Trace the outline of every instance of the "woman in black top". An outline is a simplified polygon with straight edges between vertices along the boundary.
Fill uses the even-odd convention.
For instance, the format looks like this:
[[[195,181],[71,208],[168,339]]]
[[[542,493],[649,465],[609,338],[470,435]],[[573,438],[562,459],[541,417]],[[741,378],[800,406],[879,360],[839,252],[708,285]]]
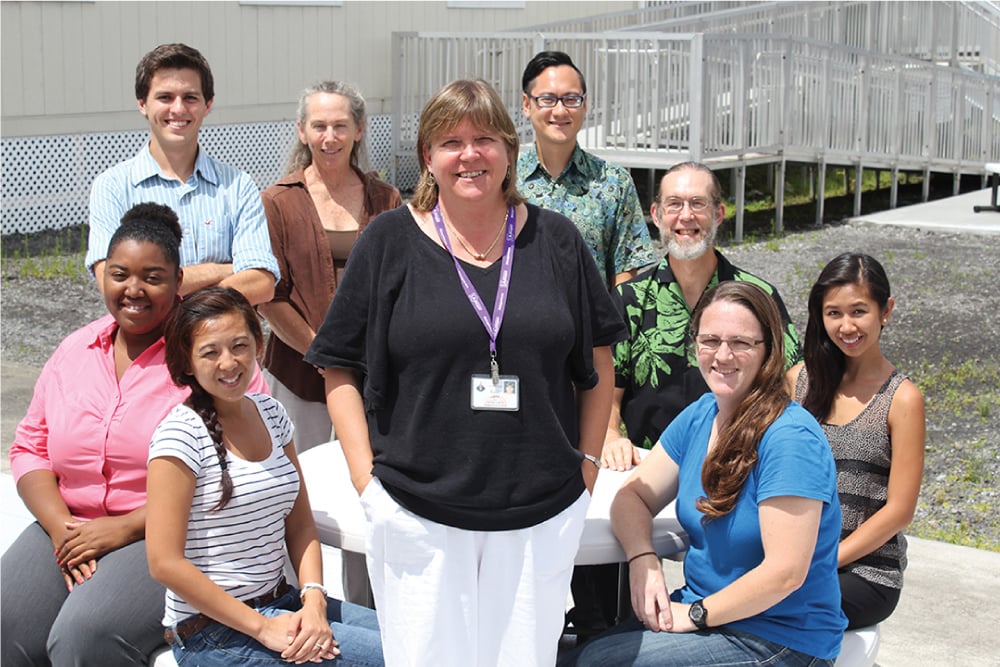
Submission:
[[[326,370],[327,404],[371,525],[367,553],[388,665],[525,665],[554,663],[571,569],[597,467],[585,457],[599,457],[614,383],[610,347],[625,331],[581,236],[566,217],[523,203],[512,175],[519,145],[514,126],[499,96],[486,82],[454,81],[436,94],[422,110],[417,145],[422,174],[412,203],[376,217],[354,248],[344,278],[306,360]]]

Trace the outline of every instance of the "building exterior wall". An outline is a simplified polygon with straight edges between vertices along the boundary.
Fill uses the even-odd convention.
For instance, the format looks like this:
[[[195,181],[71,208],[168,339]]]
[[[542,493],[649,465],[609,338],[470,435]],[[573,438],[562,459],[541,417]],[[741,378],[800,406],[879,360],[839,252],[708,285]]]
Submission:
[[[553,1],[491,2],[417,1],[269,2],[258,0],[203,2],[98,2],[74,1],[26,2],[4,0],[0,5],[0,132],[6,137],[140,130],[147,126],[137,111],[133,91],[135,65],[143,54],[160,43],[183,42],[199,49],[211,64],[216,83],[216,101],[206,124],[258,123],[292,119],[299,90],[320,79],[339,79],[357,83],[368,101],[370,115],[389,114],[392,110],[391,32],[424,30],[474,32],[504,30],[583,16],[634,9],[640,2],[567,2]]]

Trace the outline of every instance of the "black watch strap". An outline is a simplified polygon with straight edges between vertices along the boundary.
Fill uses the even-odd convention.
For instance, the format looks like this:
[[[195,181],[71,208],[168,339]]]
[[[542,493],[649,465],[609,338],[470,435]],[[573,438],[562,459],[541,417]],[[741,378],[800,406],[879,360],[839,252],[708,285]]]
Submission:
[[[707,619],[707,612],[703,605],[703,598],[695,601],[690,605],[688,613],[690,619],[695,626],[700,630],[704,630],[708,628]]]

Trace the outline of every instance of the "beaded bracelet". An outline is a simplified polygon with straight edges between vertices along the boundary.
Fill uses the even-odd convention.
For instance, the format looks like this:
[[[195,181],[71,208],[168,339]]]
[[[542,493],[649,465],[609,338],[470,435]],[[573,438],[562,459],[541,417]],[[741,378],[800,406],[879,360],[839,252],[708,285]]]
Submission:
[[[635,560],[642,557],[650,555],[657,555],[655,551],[647,551],[638,554],[628,559],[627,564],[631,564]]]

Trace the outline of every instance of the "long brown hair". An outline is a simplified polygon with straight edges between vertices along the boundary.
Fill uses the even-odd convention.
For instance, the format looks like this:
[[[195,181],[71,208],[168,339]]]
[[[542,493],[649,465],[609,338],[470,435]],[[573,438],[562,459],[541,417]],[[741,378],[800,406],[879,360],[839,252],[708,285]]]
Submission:
[[[213,398],[198,382],[190,371],[194,336],[199,327],[207,320],[233,313],[241,315],[256,344],[257,351],[262,350],[263,338],[260,323],[253,308],[241,293],[230,287],[208,287],[189,295],[176,308],[164,332],[165,348],[165,361],[172,380],[176,385],[190,387],[192,395],[184,402],[201,417],[213,442],[222,472],[220,501],[211,509],[216,512],[226,506],[233,494],[233,485],[228,469],[227,451],[223,439],[223,432]]]
[[[711,304],[721,301],[741,305],[751,312],[762,326],[765,349],[765,359],[749,392],[740,403],[732,419],[718,432],[715,446],[706,458],[702,471],[702,485],[708,497],[699,497],[696,502],[697,509],[705,514],[707,520],[718,518],[731,512],[746,481],[758,458],[757,447],[764,433],[788,406],[790,399],[784,380],[783,326],[779,311],[773,299],[759,287],[748,282],[725,281],[703,294],[697,305],[691,323],[692,336],[697,335],[704,310]]]
[[[803,345],[805,365],[808,376],[808,392],[799,402],[820,422],[826,421],[846,369],[846,357],[827,334],[823,318],[823,302],[829,290],[851,284],[864,286],[878,306],[881,314],[885,313],[891,294],[889,281],[882,265],[874,258],[866,254],[844,253],[836,257],[825,266],[811,289],[808,299],[808,321]]]
[[[519,147],[519,142],[515,126],[499,95],[490,84],[481,79],[453,81],[442,88],[424,106],[419,121],[416,151],[420,169],[420,176],[411,203],[416,210],[425,212],[433,209],[438,200],[438,187],[426,165],[424,153],[437,138],[454,128],[467,118],[475,127],[498,134],[507,149],[510,161],[508,173],[503,182],[502,193],[506,204],[516,206],[524,202],[524,198],[518,193],[516,171]]]

